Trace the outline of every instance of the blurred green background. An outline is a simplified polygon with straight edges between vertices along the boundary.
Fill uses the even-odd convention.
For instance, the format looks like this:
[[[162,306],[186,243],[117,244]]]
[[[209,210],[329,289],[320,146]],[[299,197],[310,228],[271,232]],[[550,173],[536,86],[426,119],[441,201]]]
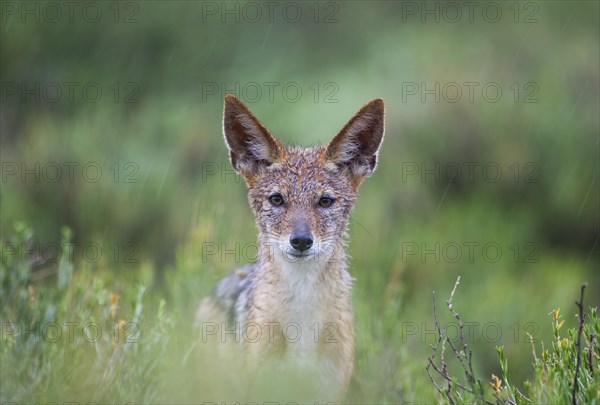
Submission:
[[[24,294],[59,307],[53,319],[60,323],[75,317],[77,292],[94,286],[101,298],[90,298],[90,312],[107,303],[109,291],[120,294],[125,320],[134,318],[139,285],[143,285],[148,306],[173,316],[167,366],[160,362],[156,376],[166,387],[152,386],[144,372],[136,377],[141,391],[101,391],[99,399],[125,398],[153,402],[201,402],[203,387],[192,374],[180,375],[193,338],[190,323],[197,303],[228,270],[251,259],[245,246],[255,241],[256,233],[242,181],[231,172],[221,132],[222,96],[235,92],[274,134],[288,143],[303,145],[327,142],[365,101],[378,96],[386,100],[386,133],[376,173],[362,187],[350,229],[351,274],[356,278],[354,292],[357,338],[355,397],[358,402],[436,401],[437,396],[423,368],[435,337],[430,294],[436,290],[440,314],[457,276],[463,277],[453,303],[464,319],[475,325],[470,340],[476,370],[484,381],[500,371],[494,347],[504,344],[514,380],[523,381],[532,374],[528,331],[538,340],[551,339],[548,312],[560,306],[570,327],[575,324],[575,300],[582,282],[589,281],[588,304],[599,305],[599,180],[598,175],[599,85],[599,4],[588,1],[514,2],[201,2],[181,1],[85,2],[70,8],[61,3],[3,1],[1,34],[2,136],[1,224],[4,256],[16,254],[9,241],[21,221],[33,229],[28,254],[17,259],[33,264]],[[1,388],[3,400],[64,399],[72,386],[95,387],[89,379],[48,377],[42,354]],[[57,287],[58,261],[46,258],[60,240],[62,225],[73,230],[73,280],[67,304]],[[18,303],[3,311],[3,321],[17,321]],[[11,370],[11,348],[4,347],[3,375]],[[132,359],[119,365],[130,371],[142,366]],[[76,395],[98,399],[86,390]]]

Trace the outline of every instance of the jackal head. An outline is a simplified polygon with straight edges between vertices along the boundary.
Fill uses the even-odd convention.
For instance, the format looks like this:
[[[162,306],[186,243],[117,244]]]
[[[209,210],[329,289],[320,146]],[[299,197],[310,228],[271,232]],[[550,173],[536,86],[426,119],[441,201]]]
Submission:
[[[384,102],[380,99],[372,100],[362,107],[327,145],[321,145],[305,148],[286,146],[268,131],[239,99],[232,95],[226,95],[224,103],[223,131],[233,167],[245,180],[249,190],[248,196],[260,233],[261,248],[267,245],[271,254],[289,261],[300,262],[318,259],[326,261],[335,257],[343,245],[351,211],[354,205],[359,186],[364,178],[372,173],[376,167],[378,152],[384,133]]]

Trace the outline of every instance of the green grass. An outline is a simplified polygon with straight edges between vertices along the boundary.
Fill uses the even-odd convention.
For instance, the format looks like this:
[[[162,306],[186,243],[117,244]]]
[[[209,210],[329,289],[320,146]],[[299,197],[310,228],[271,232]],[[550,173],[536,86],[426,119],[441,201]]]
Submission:
[[[212,353],[201,352],[200,332],[193,323],[193,310],[188,299],[163,299],[164,292],[148,290],[141,279],[126,283],[111,281],[105,270],[83,265],[76,269],[64,254],[57,265],[57,273],[42,283],[34,280],[35,273],[25,251],[18,250],[4,251],[1,269],[2,339],[0,348],[3,402],[63,402],[68,401],[170,403],[236,400],[232,386],[223,386],[224,376],[217,373],[241,373],[235,363],[217,366],[212,360]],[[506,357],[503,345],[496,348],[501,356],[495,367],[502,382],[494,388],[486,384],[493,378],[479,367],[479,359],[495,354],[480,343],[481,337],[467,326],[463,341],[458,335],[459,325],[471,325],[473,311],[462,311],[463,304],[455,304],[462,318],[444,317],[438,307],[438,321],[443,333],[461,353],[469,353],[472,358],[456,356],[446,347],[446,358],[440,360],[425,343],[435,344],[437,338],[432,306],[423,323],[397,322],[397,313],[403,305],[387,302],[385,311],[379,316],[364,297],[366,288],[357,283],[355,296],[357,327],[356,370],[348,400],[356,403],[441,402],[464,403],[487,401],[494,403],[559,403],[570,399],[576,359],[577,328],[569,328],[566,338],[559,335],[565,321],[555,310],[546,322],[552,326],[552,334],[538,333],[523,338],[531,345],[525,359]],[[600,326],[596,307],[586,311],[586,322],[583,330],[578,403],[597,403],[600,386],[600,348],[597,338]],[[208,282],[201,283],[189,260],[198,259],[194,250],[182,249],[177,269],[168,278],[168,296],[187,295],[200,297]],[[33,237],[31,229],[17,223],[14,231],[1,243],[24,250]],[[440,387],[451,381],[449,391],[438,393],[424,370],[430,356],[448,371],[447,380],[434,373],[434,379]],[[530,363],[530,381],[522,381],[509,374],[507,367]],[[482,391],[476,395],[460,388],[478,380]],[[283,389],[285,401],[298,401],[293,390],[296,384]],[[475,369],[465,378],[459,366],[461,359]],[[62,246],[69,246],[70,231],[64,228]],[[458,302],[465,291],[462,285],[454,299]]]

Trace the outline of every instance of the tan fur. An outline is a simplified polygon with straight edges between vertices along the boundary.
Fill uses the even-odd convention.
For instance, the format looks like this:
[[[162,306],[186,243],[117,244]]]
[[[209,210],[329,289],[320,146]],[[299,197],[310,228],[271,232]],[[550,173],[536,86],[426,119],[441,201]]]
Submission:
[[[272,379],[287,375],[312,376],[312,392],[304,398],[323,402],[343,399],[352,375],[354,358],[354,334],[351,295],[351,278],[347,271],[345,241],[350,213],[354,205],[359,185],[375,168],[378,150],[383,138],[383,101],[377,98],[365,105],[327,145],[305,148],[287,147],[269,132],[236,97],[229,95],[225,97],[223,129],[232,164],[244,178],[248,187],[248,197],[259,231],[260,256],[256,263],[233,272],[219,283],[213,296],[204,300],[198,311],[198,321],[238,326],[260,332],[246,337],[241,344],[246,372],[256,381],[266,366],[275,371],[268,376]],[[281,196],[282,205],[273,204],[272,195]],[[307,245],[293,245],[299,234]],[[324,198],[334,200],[330,205],[321,205]],[[288,402],[297,398],[282,398]],[[269,380],[275,387],[279,382]]]

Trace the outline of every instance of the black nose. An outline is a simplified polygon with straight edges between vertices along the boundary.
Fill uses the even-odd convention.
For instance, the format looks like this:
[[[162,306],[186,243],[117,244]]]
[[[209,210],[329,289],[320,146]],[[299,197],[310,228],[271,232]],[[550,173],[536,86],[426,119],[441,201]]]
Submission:
[[[300,251],[304,251],[310,249],[313,244],[312,236],[310,232],[302,231],[304,232],[293,232],[290,238],[290,243],[293,248]]]

